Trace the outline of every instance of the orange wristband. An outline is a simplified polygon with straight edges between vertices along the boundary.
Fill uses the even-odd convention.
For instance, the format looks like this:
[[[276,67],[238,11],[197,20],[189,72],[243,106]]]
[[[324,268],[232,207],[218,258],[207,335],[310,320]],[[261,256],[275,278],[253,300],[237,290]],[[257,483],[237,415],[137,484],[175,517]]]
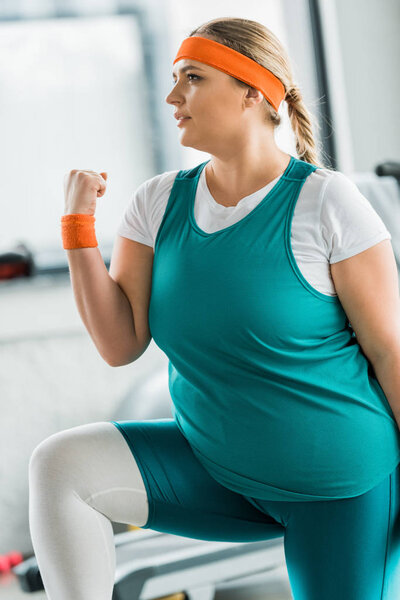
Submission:
[[[86,214],[69,214],[61,216],[62,240],[64,249],[71,249],[89,247],[97,247],[98,243],[96,237],[94,225],[95,221],[94,215]]]
[[[199,36],[191,36],[183,40],[175,58],[173,64],[182,59],[192,59],[207,64],[232,76],[246,83],[260,91],[277,112],[281,102],[284,98],[286,93],[283,83],[270,71],[255,61],[225,45],[210,39]]]

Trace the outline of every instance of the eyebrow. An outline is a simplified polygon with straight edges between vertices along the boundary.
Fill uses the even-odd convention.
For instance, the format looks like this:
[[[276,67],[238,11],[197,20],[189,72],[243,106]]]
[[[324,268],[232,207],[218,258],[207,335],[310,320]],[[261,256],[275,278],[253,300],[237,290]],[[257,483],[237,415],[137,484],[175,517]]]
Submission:
[[[200,67],[198,67],[194,65],[186,65],[180,69],[180,72],[185,72],[190,69],[192,69],[205,70]],[[176,73],[172,72],[172,76],[176,75],[174,74]]]

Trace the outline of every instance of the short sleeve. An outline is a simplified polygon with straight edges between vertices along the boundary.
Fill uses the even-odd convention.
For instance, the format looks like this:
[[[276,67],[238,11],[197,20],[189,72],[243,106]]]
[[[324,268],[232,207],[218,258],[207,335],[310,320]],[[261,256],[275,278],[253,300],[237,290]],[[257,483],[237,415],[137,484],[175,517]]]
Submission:
[[[385,239],[391,239],[391,235],[381,218],[374,209],[370,203],[351,180],[341,172],[334,171],[327,182],[321,204],[321,213],[320,217],[321,235],[326,248],[326,252],[330,263],[338,262],[361,252]]]
[[[147,181],[146,181],[140,185],[133,194],[127,206],[117,229],[117,233],[122,236],[149,246],[153,246],[153,241],[147,224],[146,211],[146,195]]]

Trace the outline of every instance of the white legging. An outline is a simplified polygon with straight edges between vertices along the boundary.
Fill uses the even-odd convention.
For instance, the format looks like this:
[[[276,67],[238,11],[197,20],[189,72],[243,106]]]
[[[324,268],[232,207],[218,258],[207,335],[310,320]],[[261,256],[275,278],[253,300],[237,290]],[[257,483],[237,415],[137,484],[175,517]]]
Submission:
[[[29,525],[34,550],[47,596],[51,600],[111,600],[115,577],[116,562],[114,536],[111,521],[142,527],[148,519],[148,500],[142,476],[130,449],[119,430],[110,422],[97,422],[75,427],[53,434],[38,445],[32,454],[29,465]]]

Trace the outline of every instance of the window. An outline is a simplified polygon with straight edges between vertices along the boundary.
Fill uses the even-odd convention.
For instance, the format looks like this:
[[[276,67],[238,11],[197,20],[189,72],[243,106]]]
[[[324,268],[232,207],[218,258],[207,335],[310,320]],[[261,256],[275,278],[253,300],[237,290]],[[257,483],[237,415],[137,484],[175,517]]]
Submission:
[[[152,138],[149,134],[150,108],[148,87],[137,19],[130,14],[95,18],[65,18],[3,22],[0,26],[0,78],[2,89],[0,100],[0,159],[2,165],[0,183],[0,243],[3,250],[23,241],[32,251],[38,263],[58,262],[67,265],[66,251],[62,248],[60,219],[64,211],[64,175],[72,169],[84,169],[108,172],[106,195],[97,200],[96,233],[102,255],[111,251],[116,229],[126,205],[136,187],[155,172]]]

